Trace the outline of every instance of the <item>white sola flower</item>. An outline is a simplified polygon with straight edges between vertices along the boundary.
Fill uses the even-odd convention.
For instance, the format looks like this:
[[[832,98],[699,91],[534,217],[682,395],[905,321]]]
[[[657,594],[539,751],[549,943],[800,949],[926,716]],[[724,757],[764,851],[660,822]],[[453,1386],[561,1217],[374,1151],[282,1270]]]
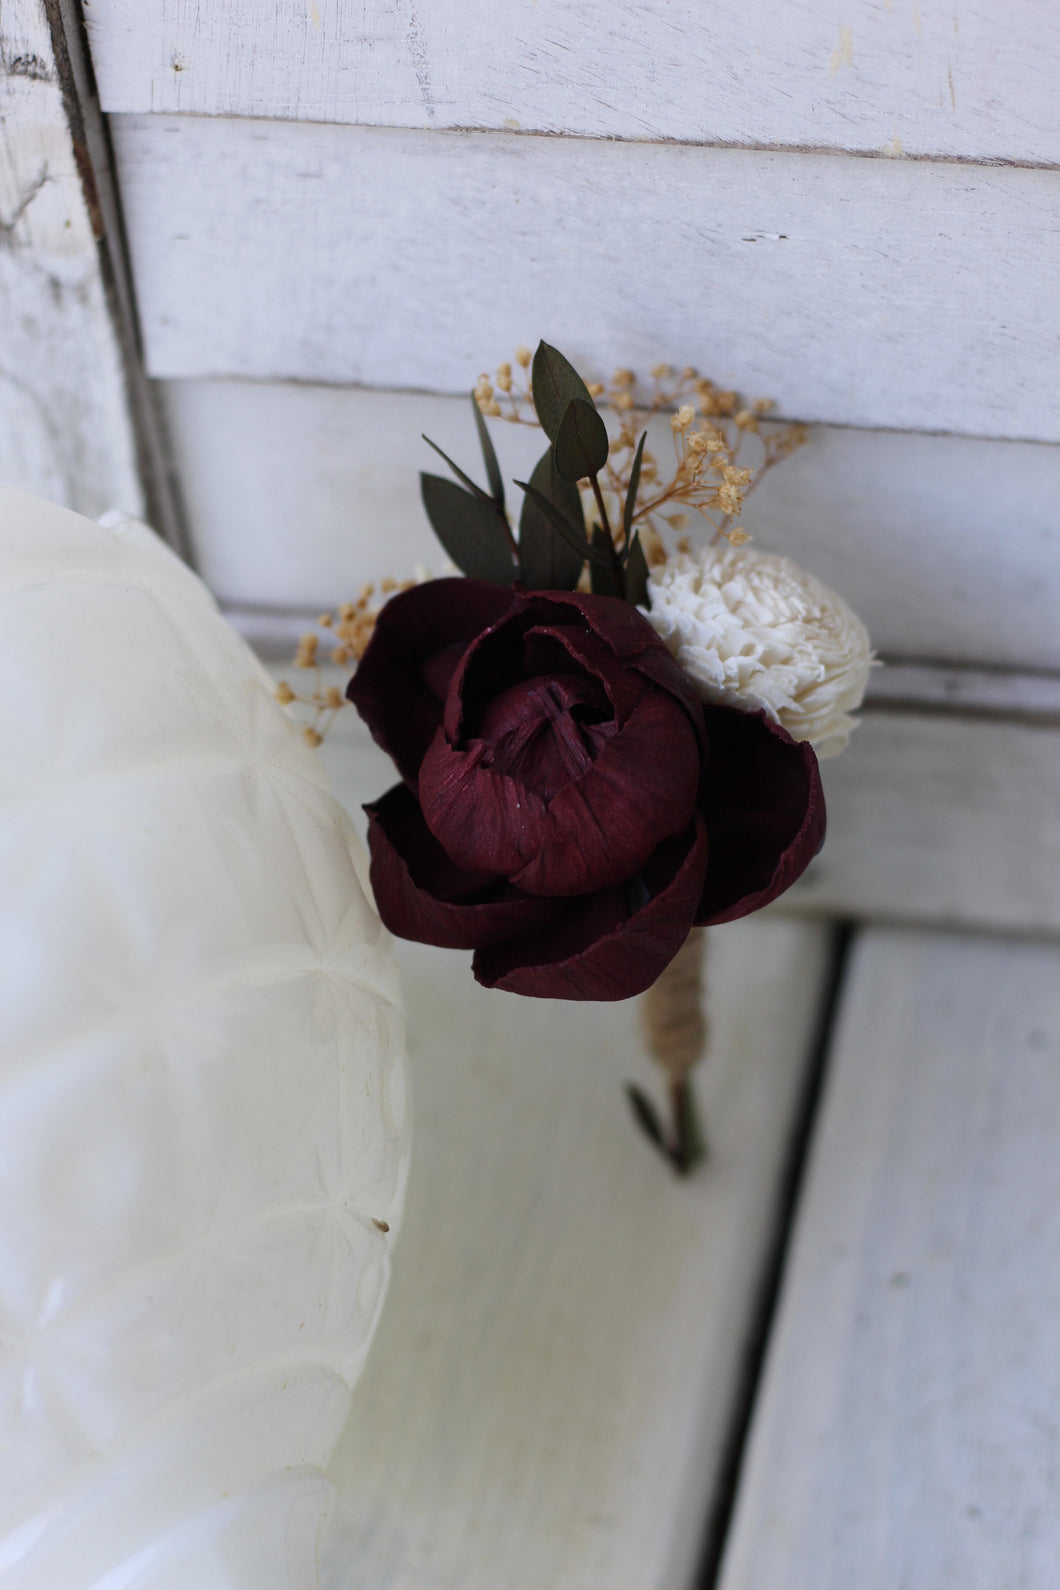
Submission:
[[[650,621],[704,700],[764,712],[797,740],[809,740],[820,758],[834,756],[845,748],[855,723],[850,713],[861,703],[873,658],[866,628],[837,594],[785,557],[727,545],[670,558],[649,577]]]

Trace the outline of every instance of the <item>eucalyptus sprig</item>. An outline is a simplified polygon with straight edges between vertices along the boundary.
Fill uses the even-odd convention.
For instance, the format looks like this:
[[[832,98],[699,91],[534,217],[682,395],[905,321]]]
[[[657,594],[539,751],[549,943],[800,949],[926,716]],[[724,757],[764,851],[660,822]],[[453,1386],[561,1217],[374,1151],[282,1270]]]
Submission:
[[[562,354],[542,340],[533,356],[531,382],[534,409],[550,443],[527,482],[515,481],[524,493],[517,541],[507,515],[500,467],[475,394],[472,400],[489,489],[483,490],[429,438],[424,437],[451,469],[459,484],[437,475],[421,473],[421,498],[433,528],[448,556],[467,576],[498,584],[522,583],[527,589],[574,590],[588,563],[592,591],[644,605],[647,599],[648,564],[638,532],[632,531],[646,433],[641,437],[624,500],[621,530],[612,529],[601,485],[611,446],[606,427],[586,384]],[[579,484],[586,483],[595,503],[597,518],[587,527]]]
[[[587,390],[609,419],[610,455],[600,483],[606,500],[620,513],[627,491],[643,425],[668,414],[675,454],[673,467],[668,471],[648,447],[642,454],[641,487],[633,515],[650,565],[662,564],[667,556],[664,532],[678,532],[676,551],[690,550],[681,534],[689,525],[688,509],[700,518],[713,543],[724,539],[737,546],[749,539],[739,520],[746,499],[773,467],[805,442],[806,427],[767,419],[774,405],[768,399],[746,404],[737,392],[720,388],[694,368],[657,364],[650,372],[651,387],[647,390],[629,368],[616,369],[609,383],[590,383]],[[539,426],[529,374],[533,356],[528,348],[517,348],[514,363],[501,362],[492,378],[481,373],[473,391],[482,415],[518,425]],[[747,456],[747,444],[753,437],[759,457]]]
[[[745,407],[736,392],[723,390],[690,367],[677,371],[662,363],[651,370],[651,390],[644,392],[631,369],[617,369],[610,384],[586,384],[559,351],[542,341],[534,354],[523,346],[496,371],[496,385],[483,373],[471,397],[487,482],[485,489],[426,437],[456,479],[422,473],[421,492],[428,517],[446,553],[463,572],[504,587],[518,580],[527,590],[572,590],[587,583],[594,593],[612,595],[647,608],[649,567],[664,565],[668,553],[660,529],[677,534],[676,551],[688,551],[686,508],[702,516],[709,533],[737,545],[749,539],[737,520],[745,499],[767,472],[801,445],[806,433],[801,424],[761,426],[772,405],[764,400]],[[318,619],[335,664],[357,663],[368,645],[380,607],[389,595],[416,582],[388,578]],[[544,428],[550,444],[525,482],[516,482],[524,493],[516,535],[506,504],[502,471],[485,421],[492,418]],[[277,698],[313,713],[302,732],[317,745],[346,700],[320,676],[317,634],[302,636],[294,666],[315,674],[315,686],[308,691],[280,681]],[[656,421],[669,413],[675,458],[669,478],[646,443],[644,423]],[[755,470],[746,466],[740,451],[748,437],[756,438],[761,454]],[[587,526],[585,507],[590,500],[596,512]],[[611,435],[600,413],[601,406],[610,417]]]

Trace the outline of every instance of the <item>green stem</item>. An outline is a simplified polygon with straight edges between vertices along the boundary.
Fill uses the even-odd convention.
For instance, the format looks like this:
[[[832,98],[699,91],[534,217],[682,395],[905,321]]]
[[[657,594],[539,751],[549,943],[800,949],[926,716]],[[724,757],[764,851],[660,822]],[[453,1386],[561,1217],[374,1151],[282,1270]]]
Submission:
[[[600,515],[602,527],[607,535],[612,548],[612,556],[617,559],[617,554],[614,544],[614,539],[609,522],[603,497],[599,482],[598,475],[592,474],[589,478]]]
[[[700,1124],[691,1078],[687,1075],[671,1083],[670,1094],[672,1122],[672,1136],[670,1156],[677,1174],[687,1176],[706,1156],[706,1146]]]
[[[608,538],[612,568],[620,591],[624,594],[626,588],[622,561],[615,544],[597,474],[589,476],[600,517],[602,527]]]

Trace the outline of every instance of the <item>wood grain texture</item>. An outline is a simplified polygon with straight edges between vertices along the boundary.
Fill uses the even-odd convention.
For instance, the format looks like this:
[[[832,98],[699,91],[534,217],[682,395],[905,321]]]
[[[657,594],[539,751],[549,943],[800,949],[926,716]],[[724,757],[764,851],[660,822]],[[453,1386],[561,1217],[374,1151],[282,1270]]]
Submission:
[[[313,6],[272,8],[267,16],[249,0],[90,0],[86,12],[105,109],[126,112],[180,112],[435,128],[505,128],[621,139],[658,139],[739,145],[830,147],[866,152],[1045,162],[1060,160],[1060,121],[1052,69],[1060,48],[1060,17],[1048,0],[957,0],[859,0],[776,4],[774,0],[722,0],[705,13],[659,0],[580,0],[430,0],[430,4],[318,0]]]
[[[1060,1155],[1060,950],[1042,945],[872,931],[861,936],[848,982],[826,1098],[755,1421],[720,1590],[931,1590],[960,1586],[962,1590],[1049,1590],[1060,1581],[1060,1514],[1055,1503],[1060,1444],[1056,1413],[1060,1398]]]
[[[774,471],[748,503],[743,522],[762,546],[791,554],[844,594],[865,619],[878,650],[885,654],[1060,671],[1060,519],[1060,447],[821,427],[802,451]],[[420,435],[424,431],[466,468],[479,469],[478,451],[468,399],[285,384],[195,381],[166,383],[162,392],[201,569],[214,589],[231,602],[319,609],[354,595],[366,580],[407,576],[418,562],[440,572],[443,559],[419,500],[418,471],[436,464]],[[495,422],[491,426],[507,477],[525,479],[543,445],[540,431]],[[652,437],[661,461],[672,452],[666,419]]]
[[[847,752],[822,767],[830,825],[825,847],[784,902],[786,908],[860,917],[1060,934],[1060,723],[1023,724],[983,718],[887,711],[883,707],[866,714]]]
[[[549,138],[156,116],[112,118],[150,373],[157,376],[249,376],[462,392],[487,359],[543,335],[591,371],[653,366],[661,358],[710,370],[722,384],[775,398],[782,414],[807,420],[1060,441],[1054,362],[1060,331],[1060,172]]]
[[[739,923],[714,935],[712,954],[714,1048],[701,1083],[714,1156],[702,1176],[680,1185],[633,1129],[620,1088],[630,1077],[655,1087],[631,1005],[591,1006],[522,1000],[476,988],[462,955],[400,945],[416,1111],[416,1151],[385,1323],[355,1397],[352,1419],[332,1472],[339,1494],[322,1561],[321,1590],[541,1590],[606,1585],[614,1590],[689,1590],[731,1414],[827,964],[828,932],[812,924]],[[337,738],[326,745],[337,788],[350,803],[376,793],[389,777],[377,752],[355,757]]]
[[[5,0],[0,13],[0,481],[29,489],[93,516],[114,506],[138,514],[143,505],[120,351],[103,284],[92,217],[88,212],[56,72],[49,29],[40,0]]]

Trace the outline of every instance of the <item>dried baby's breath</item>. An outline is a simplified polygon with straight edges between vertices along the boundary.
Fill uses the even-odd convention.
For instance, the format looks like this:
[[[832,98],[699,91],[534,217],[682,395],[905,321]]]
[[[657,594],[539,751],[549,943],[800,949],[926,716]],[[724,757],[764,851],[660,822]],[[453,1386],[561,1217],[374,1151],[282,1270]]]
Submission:
[[[302,727],[303,736],[311,746],[320,746],[337,714],[349,704],[338,687],[324,684],[322,668],[324,662],[346,666],[359,662],[371,639],[380,610],[389,596],[420,583],[418,579],[398,580],[387,576],[378,585],[366,584],[355,601],[341,604],[334,611],[320,614],[315,623],[324,636],[310,630],[300,637],[293,662],[296,668],[314,673],[312,689],[297,689],[287,680],[280,680],[273,692],[282,706],[304,708]],[[321,641],[332,646],[326,658],[321,656]]]
[[[587,389],[600,408],[612,415],[610,454],[600,483],[609,506],[615,505],[619,523],[640,433],[652,416],[669,412],[675,456],[668,474],[648,447],[643,454],[634,524],[640,529],[649,565],[666,557],[663,527],[685,527],[684,509],[699,514],[711,530],[714,543],[723,538],[736,546],[750,539],[737,522],[749,494],[768,471],[803,444],[807,433],[801,424],[762,427],[762,419],[775,407],[771,399],[742,400],[736,392],[720,388],[689,364],[678,372],[669,364],[659,363],[650,370],[650,389],[643,390],[633,369],[619,367],[608,382],[590,382]],[[529,376],[531,350],[520,346],[513,363],[502,363],[493,378],[483,373],[473,389],[481,414],[517,424],[538,425]],[[758,456],[749,462],[742,454],[749,436],[756,439]]]
[[[597,505],[605,504],[617,529],[614,544],[621,549],[623,513],[641,432],[653,417],[669,414],[674,457],[666,466],[645,446],[631,524],[638,530],[649,571],[661,568],[669,556],[668,540],[678,553],[691,553],[692,541],[685,533],[694,512],[709,526],[715,543],[722,539],[737,547],[750,539],[738,521],[749,494],[768,471],[802,444],[807,434],[801,425],[761,425],[773,406],[771,399],[742,400],[736,392],[720,388],[689,365],[677,370],[663,362],[651,369],[647,388],[630,368],[616,368],[609,382],[591,381],[587,391],[611,422],[609,455],[598,481]],[[376,586],[364,585],[357,599],[318,617],[317,630],[301,636],[293,662],[297,669],[315,675],[312,688],[297,689],[285,679],[276,686],[276,697],[283,705],[304,709],[303,735],[317,746],[347,702],[337,688],[323,684],[322,662],[355,667],[368,647],[381,606],[389,596],[420,581],[385,578]],[[531,385],[532,350],[522,345],[493,372],[480,374],[474,386],[474,399],[482,415],[524,425],[539,426]],[[749,436],[755,438],[758,454],[749,461],[742,455]],[[580,588],[590,589],[589,567],[586,563]]]

